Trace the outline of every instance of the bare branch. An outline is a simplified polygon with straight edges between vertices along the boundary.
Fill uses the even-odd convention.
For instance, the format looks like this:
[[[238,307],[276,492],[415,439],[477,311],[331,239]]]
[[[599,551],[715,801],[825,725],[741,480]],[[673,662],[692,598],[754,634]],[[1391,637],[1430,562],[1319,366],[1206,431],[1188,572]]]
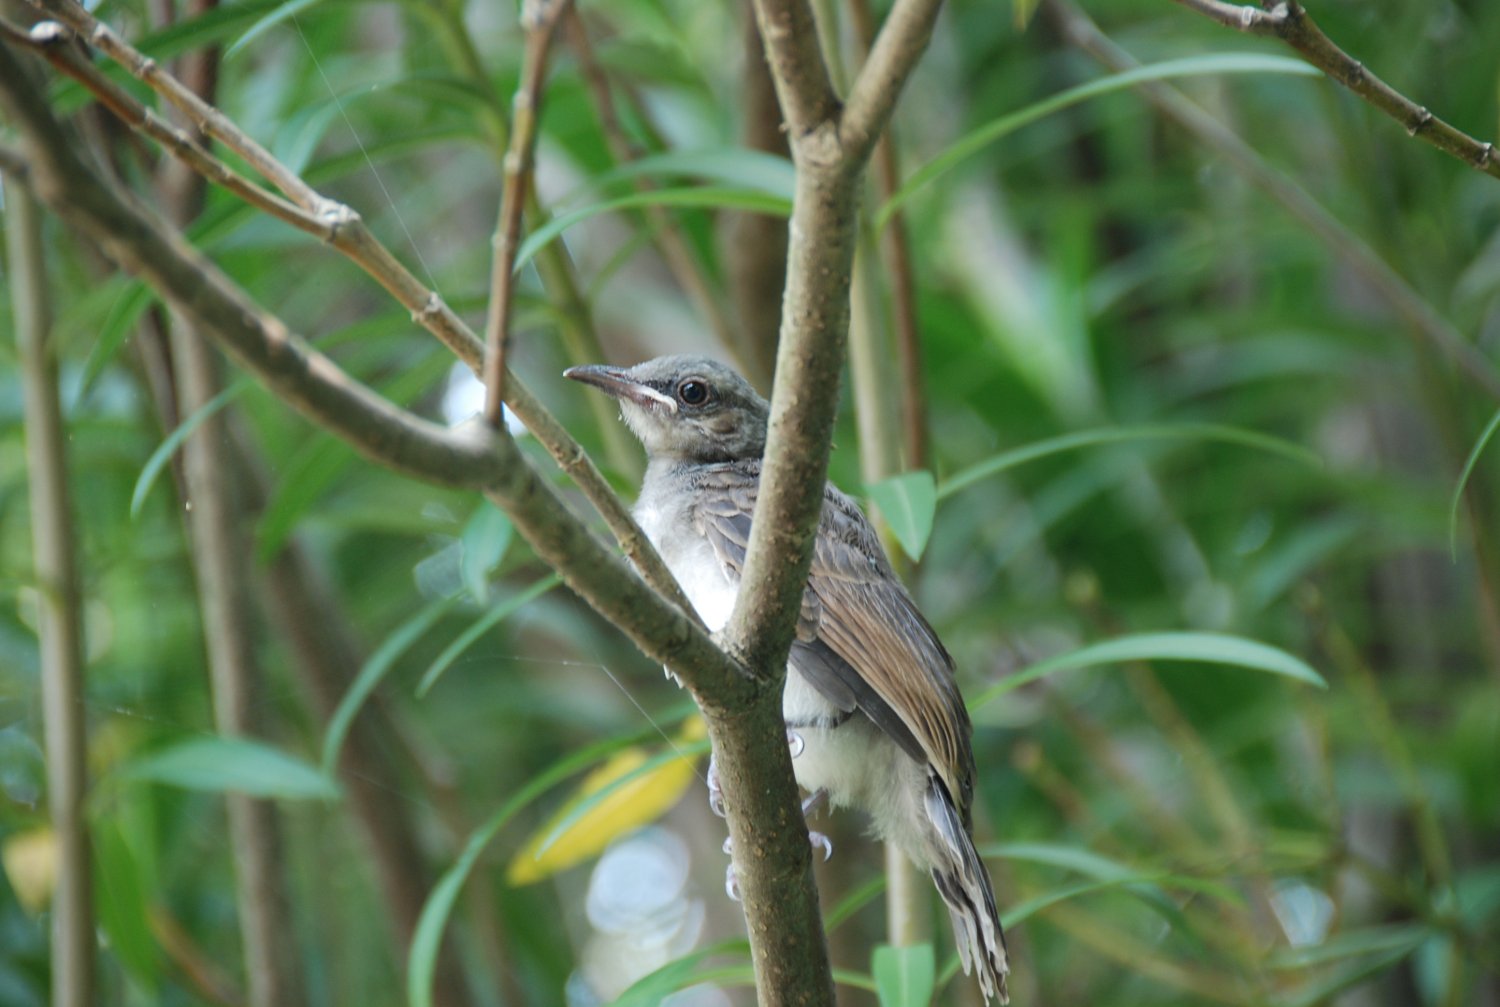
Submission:
[[[573,0],[525,0],[520,18],[527,33],[521,76],[513,101],[510,147],[504,160],[503,185],[497,224],[492,241],[493,254],[486,322],[483,379],[487,392],[483,418],[492,428],[502,425],[507,350],[509,345],[511,308],[514,292],[514,264],[520,241],[523,206],[531,186],[538,121],[549,53],[560,20]]]
[[[1322,31],[1299,2],[1281,2],[1269,10],[1227,3],[1222,0],[1175,0],[1177,2],[1231,28],[1248,33],[1280,38],[1312,64],[1386,115],[1403,125],[1408,133],[1495,178],[1500,178],[1500,156],[1495,155],[1494,144],[1473,138],[1401,94],[1332,42]]]
[[[740,328],[731,323],[702,264],[684,239],[671,214],[659,206],[648,206],[642,209],[652,237],[667,267],[722,344],[735,352],[747,369],[754,369],[754,357]],[[625,134],[615,109],[609,80],[595,53],[584,21],[576,6],[570,6],[565,16],[565,27],[585,84],[595,106],[605,143],[616,163],[625,164],[639,159],[642,151]],[[638,176],[633,180],[637,191],[646,192],[657,188],[649,178]]]
[[[806,0],[756,0],[754,5],[757,20],[786,124],[791,134],[791,145],[795,157],[803,140],[821,128],[826,131],[837,118],[840,105],[820,49],[815,18]],[[837,140],[836,133],[826,133],[817,159],[827,161],[837,157],[836,149],[828,149],[829,142]]]
[[[896,101],[915,63],[927,47],[941,4],[941,0],[896,0],[870,51],[870,55],[854,80],[839,127],[839,138],[849,157],[862,163],[868,156],[890,117]]]
[[[57,366],[51,343],[52,320],[39,208],[13,179],[6,186],[6,226],[14,323],[21,367],[33,566],[36,581],[48,810],[58,849],[57,886],[51,906],[52,1004],[56,1007],[89,1007],[96,987],[96,951],[88,821],[84,805],[87,789],[87,744],[84,719],[84,659],[81,591],[66,454],[67,436],[61,410]]]
[[[75,4],[67,0],[54,11],[83,37],[106,39],[128,69],[150,68],[137,76],[186,111],[192,121],[214,124],[216,138],[254,165],[269,163],[268,179],[286,182],[282,190],[295,197],[298,208],[321,207],[321,212],[285,220],[326,240],[362,268],[412,314],[413,320],[434,335],[476,374],[482,370],[483,342],[437,293],[423,284],[372,234],[353,210],[314,191],[229,120]],[[506,402],[576,484],[599,513],[623,550],[651,587],[696,619],[689,602],[660,558],[591,459],[527,387],[512,374],[505,384]],[[565,263],[550,271],[568,279]],[[17,154],[18,168],[25,164],[24,156]],[[211,169],[205,177],[218,180]]]
[[[1156,107],[1204,145],[1219,153],[1238,171],[1279,204],[1362,277],[1407,324],[1415,342],[1426,341],[1450,360],[1471,382],[1491,396],[1500,399],[1500,370],[1380,257],[1290,177],[1271,166],[1238,135],[1175,88],[1160,82],[1147,82],[1136,87]],[[1099,30],[1081,9],[1066,0],[1053,0],[1046,7],[1067,40],[1116,72],[1131,69],[1140,64]]]

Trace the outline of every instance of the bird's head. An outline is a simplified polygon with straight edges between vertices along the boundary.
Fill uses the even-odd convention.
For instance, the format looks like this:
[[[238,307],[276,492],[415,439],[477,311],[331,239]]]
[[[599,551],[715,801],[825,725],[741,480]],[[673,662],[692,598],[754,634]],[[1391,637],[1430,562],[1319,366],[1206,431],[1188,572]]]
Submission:
[[[676,355],[652,359],[626,369],[591,364],[565,370],[564,376],[596,387],[620,400],[623,419],[645,447],[649,457],[698,462],[720,462],[760,457],[764,451],[769,405],[744,378],[728,366],[701,356]]]

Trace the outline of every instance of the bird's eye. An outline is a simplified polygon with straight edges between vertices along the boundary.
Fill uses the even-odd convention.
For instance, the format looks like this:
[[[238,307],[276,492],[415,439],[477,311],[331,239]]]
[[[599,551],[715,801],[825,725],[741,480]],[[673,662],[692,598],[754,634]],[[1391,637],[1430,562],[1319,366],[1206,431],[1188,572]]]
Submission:
[[[704,381],[690,378],[681,382],[677,389],[677,396],[685,404],[691,406],[699,406],[707,402],[710,397],[710,388]]]

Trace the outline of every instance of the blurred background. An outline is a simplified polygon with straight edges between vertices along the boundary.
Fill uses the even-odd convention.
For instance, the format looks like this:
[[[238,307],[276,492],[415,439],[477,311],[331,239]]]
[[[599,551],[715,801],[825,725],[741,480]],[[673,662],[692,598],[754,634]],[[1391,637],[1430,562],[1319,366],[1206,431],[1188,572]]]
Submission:
[[[1500,446],[1472,458],[1500,403],[1491,391],[1500,344],[1500,183],[1422,144],[1331,81],[1300,72],[1275,41],[1242,37],[1174,4],[1090,0],[1081,6],[950,4],[871,171],[833,481],[876,500],[903,577],[953,653],[975,716],[976,824],[1007,917],[1015,1004],[1500,1005]],[[723,824],[706,806],[704,745],[685,695],[563,588],[487,504],[380,472],[231,370],[213,407],[239,522],[259,743],[225,743],[217,733],[180,464],[163,441],[179,423],[150,346],[169,322],[146,292],[50,218],[42,222],[83,576],[88,795],[103,1004],[248,1004],[253,980],[240,939],[250,901],[277,915],[292,1004],[474,1004],[750,1004],[742,913],[724,894]],[[643,461],[608,403],[559,377],[568,364],[694,350],[734,361],[768,390],[791,177],[743,5],[671,0],[595,0],[559,32],[547,85],[529,230],[556,222],[522,268],[513,364],[629,497]],[[510,3],[249,0],[218,7],[106,2],[98,13],[166,63],[216,46],[219,106],[321,190],[353,205],[410,268],[482,327],[500,172],[524,38]],[[10,338],[0,362],[0,1005],[45,1003],[57,843],[48,818],[20,373]],[[446,423],[465,423],[482,401],[474,379],[345,259],[215,189],[188,233],[251,293],[389,398]],[[1330,37],[1415,101],[1482,139],[1500,135],[1500,5],[1322,0],[1312,11]],[[836,845],[820,880],[842,1003],[978,1003],[925,883],[910,897],[917,949],[886,953],[885,859],[851,815],[817,820]],[[91,109],[78,86],[52,80],[53,99],[130,186],[166,202],[158,153]],[[274,886],[238,889],[226,790],[265,797],[279,837]],[[838,79],[847,80],[884,5],[824,0],[817,6]],[[1053,100],[1133,62],[1157,67],[1158,83]],[[899,995],[881,977],[897,965],[933,979]],[[1456,367],[1438,347],[1447,339],[1475,347],[1479,363]]]

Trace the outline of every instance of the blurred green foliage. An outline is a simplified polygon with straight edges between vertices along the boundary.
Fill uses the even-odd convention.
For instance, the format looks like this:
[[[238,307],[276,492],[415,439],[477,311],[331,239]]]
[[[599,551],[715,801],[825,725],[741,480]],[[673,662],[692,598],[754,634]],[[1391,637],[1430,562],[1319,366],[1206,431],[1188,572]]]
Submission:
[[[1149,659],[1047,676],[976,713],[977,819],[1010,924],[1015,1003],[1496,1005],[1500,990],[1500,462],[1480,454],[1463,491],[1455,556],[1447,551],[1449,495],[1496,406],[1447,364],[1354,268],[1233,170],[1126,89],[1038,117],[906,199],[931,422],[930,539],[919,514],[901,520],[912,588],[954,654],[970,698],[1043,658],[1130,633],[1213,632],[1266,642],[1317,668],[1329,690],[1249,671]],[[567,798],[569,784],[629,744],[661,752],[685,712],[681,693],[563,590],[506,606],[549,574],[482,502],[387,475],[252,386],[225,403],[266,463],[273,491],[255,522],[255,575],[291,540],[310,551],[373,671],[370,708],[398,771],[373,782],[414,826],[430,880],[466,856],[467,888],[449,890],[458,987],[477,1003],[602,1003],[640,979],[626,1003],[657,1002],[677,987],[712,980],[746,998],[741,915],[721,894],[720,826],[695,793],[666,818],[691,849],[691,894],[706,916],[699,948],[648,979],[591,957],[587,867],[526,888],[506,885],[502,866]],[[212,977],[232,994],[243,985],[223,801],[165,773],[213,732],[193,574],[171,469],[141,480],[164,437],[132,347],[150,293],[110,275],[54,220],[49,235],[86,588],[92,809],[107,1004],[205,1003]],[[140,3],[105,3],[101,13],[161,60],[206,44],[224,45],[220,107],[319,187],[356,207],[399,255],[474,322],[482,316],[498,185],[497,129],[515,82],[522,42],[510,4],[255,1],[151,31]],[[1422,145],[1330,81],[1282,73],[1192,76],[1174,82],[1329,210],[1486,356],[1500,354],[1500,184]],[[712,184],[668,211],[716,288],[733,253],[719,207],[783,206],[784,168],[734,153],[743,120],[740,9],[685,0],[599,0],[582,11],[628,137],[646,154],[681,154],[655,177]],[[283,639],[260,633],[273,753],[254,752],[262,791],[282,794],[296,933],[311,1003],[402,1003],[406,964],[359,825],[314,769],[327,737]],[[191,237],[238,281],[390,399],[440,419],[456,394],[451,358],[342,258],[214,190]],[[902,161],[914,169],[1000,116],[1025,110],[1105,72],[1062,41],[1047,3],[1021,28],[989,3],[954,2],[896,117]],[[1478,137],[1500,134],[1500,5],[1322,1],[1314,11],[1327,33],[1402,91]],[[19,383],[8,339],[0,342],[0,846],[46,825]],[[626,200],[553,236],[574,257],[605,354],[618,363],[688,347],[722,354],[652,246],[640,208]],[[544,107],[537,187],[543,204],[573,211],[629,192],[609,153],[574,48],[559,44]],[[844,826],[827,891],[835,962],[851,1004],[925,984],[895,974],[922,954],[883,952],[877,858]],[[516,365],[591,449],[607,443],[581,392],[561,382],[567,309],[530,268],[522,271]],[[1275,49],[1168,5],[1093,0],[1088,14],[1143,63]],[[44,1003],[47,920],[0,874],[0,1004]],[[948,496],[948,479],[1012,451],[1080,431],[1209,426],[1242,437],[1099,438],[997,471]],[[863,486],[852,404],[837,432],[832,478],[850,491]],[[943,924],[935,937],[937,1002],[971,1003]],[[872,326],[885,336],[889,275],[878,265]],[[1247,431],[1317,457],[1318,465],[1244,442]],[[56,107],[76,111],[86,96],[59,82]],[[125,173],[142,183],[148,165],[127,149]],[[628,489],[630,461],[614,457],[611,472]]]

